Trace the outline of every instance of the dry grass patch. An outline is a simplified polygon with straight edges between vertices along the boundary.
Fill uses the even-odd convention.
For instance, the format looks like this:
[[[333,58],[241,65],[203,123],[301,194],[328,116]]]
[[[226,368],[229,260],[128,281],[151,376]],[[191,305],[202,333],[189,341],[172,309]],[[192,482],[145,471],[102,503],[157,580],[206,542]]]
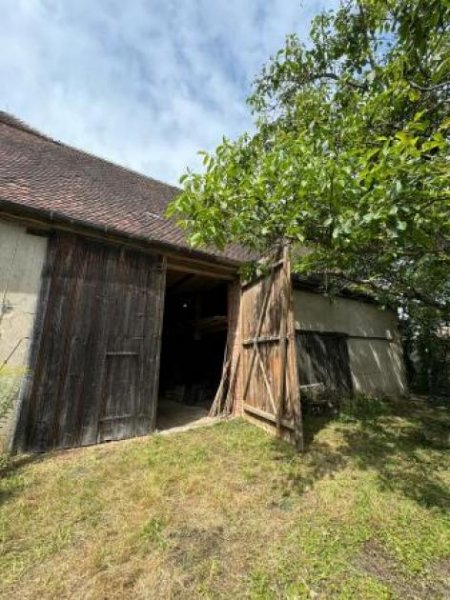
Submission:
[[[158,436],[35,457],[17,457],[7,466],[1,481],[1,517],[0,597],[5,598],[39,599],[198,598],[448,598],[450,548],[450,485],[449,452],[432,433],[450,424],[447,411],[417,402],[394,407],[383,404],[363,414],[354,406],[345,416],[334,420],[312,418],[308,423],[308,450],[299,456],[288,445],[269,438],[265,433],[240,420],[168,436]]]

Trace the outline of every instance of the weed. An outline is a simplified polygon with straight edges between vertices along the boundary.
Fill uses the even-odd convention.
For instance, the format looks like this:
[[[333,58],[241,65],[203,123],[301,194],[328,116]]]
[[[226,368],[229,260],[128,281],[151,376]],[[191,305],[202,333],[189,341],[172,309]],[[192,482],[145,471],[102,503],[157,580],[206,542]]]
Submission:
[[[141,532],[141,538],[147,544],[154,544],[160,548],[166,548],[167,544],[167,541],[164,535],[165,524],[157,517],[153,517],[142,527]]]

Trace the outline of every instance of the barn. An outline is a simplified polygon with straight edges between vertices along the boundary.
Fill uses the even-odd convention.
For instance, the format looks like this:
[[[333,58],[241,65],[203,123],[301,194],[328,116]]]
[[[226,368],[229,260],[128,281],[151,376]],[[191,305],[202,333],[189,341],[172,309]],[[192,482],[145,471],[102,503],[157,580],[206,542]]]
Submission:
[[[147,434],[183,414],[238,413],[302,446],[300,392],[320,386],[342,393],[398,396],[407,392],[401,345],[395,312],[382,309],[368,298],[347,292],[332,300],[323,295],[318,281],[291,278],[288,250],[282,247],[269,261],[263,278],[241,283],[238,269],[251,258],[243,248],[192,250],[182,232],[165,214],[168,203],[180,190],[50,139],[7,113],[0,113],[0,410],[2,444],[12,450],[36,451],[92,444]]]

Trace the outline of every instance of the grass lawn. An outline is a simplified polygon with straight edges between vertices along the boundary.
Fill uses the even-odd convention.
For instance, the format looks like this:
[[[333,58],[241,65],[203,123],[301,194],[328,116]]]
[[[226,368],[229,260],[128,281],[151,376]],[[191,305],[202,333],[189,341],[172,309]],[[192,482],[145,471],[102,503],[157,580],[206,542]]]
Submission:
[[[448,448],[450,412],[415,401],[392,408],[375,402],[363,419],[358,405],[338,419],[310,418],[307,424],[307,452],[298,456],[290,447],[240,419],[168,436],[157,435],[123,442],[32,457],[22,456],[5,463],[0,484],[0,598],[38,599],[209,598],[313,598],[317,599],[450,598],[450,460]]]

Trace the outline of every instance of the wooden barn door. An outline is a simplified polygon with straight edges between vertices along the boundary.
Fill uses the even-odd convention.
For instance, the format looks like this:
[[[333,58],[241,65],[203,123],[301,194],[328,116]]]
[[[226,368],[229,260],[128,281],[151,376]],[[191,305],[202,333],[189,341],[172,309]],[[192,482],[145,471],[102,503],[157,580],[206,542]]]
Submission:
[[[102,384],[99,401],[100,405],[97,432],[97,442],[121,439],[145,434],[154,429],[156,413],[159,373],[159,358],[162,329],[162,318],[165,283],[165,272],[160,257],[128,252],[119,257],[115,254],[109,254],[107,261],[106,285],[104,301],[108,316],[103,355]]]
[[[60,234],[51,239],[48,261],[44,271],[43,292],[37,326],[38,333],[30,362],[33,373],[29,390],[25,390],[16,436],[16,447],[35,450],[57,447],[70,447],[145,434],[152,430],[156,413],[159,367],[159,358],[165,278],[165,263],[160,255],[147,255],[118,247],[97,243],[73,236]]]
[[[265,276],[243,285],[241,295],[241,316],[243,407],[244,414],[252,420],[295,444],[297,448],[303,449],[303,442],[300,397],[297,366],[295,335],[292,302],[292,292],[288,249],[285,247],[271,260]]]

